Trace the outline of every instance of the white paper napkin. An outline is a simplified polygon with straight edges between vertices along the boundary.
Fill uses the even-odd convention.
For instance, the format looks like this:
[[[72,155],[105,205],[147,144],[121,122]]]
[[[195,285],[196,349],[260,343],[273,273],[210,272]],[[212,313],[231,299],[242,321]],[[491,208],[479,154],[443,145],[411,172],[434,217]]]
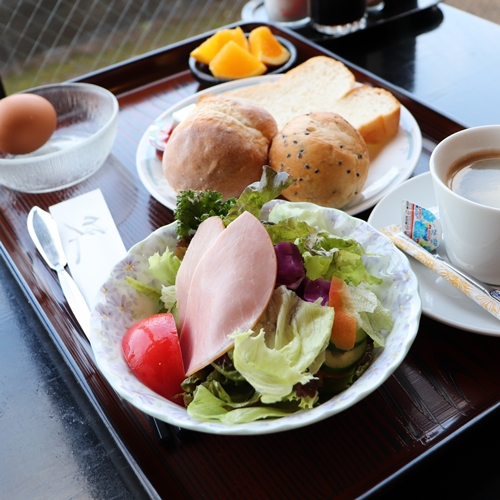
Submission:
[[[58,226],[62,244],[68,260],[68,265],[70,272],[86,300],[89,307],[93,307],[100,287],[107,278],[114,265],[126,255],[126,249],[100,189],[89,192],[52,206],[49,209]]]

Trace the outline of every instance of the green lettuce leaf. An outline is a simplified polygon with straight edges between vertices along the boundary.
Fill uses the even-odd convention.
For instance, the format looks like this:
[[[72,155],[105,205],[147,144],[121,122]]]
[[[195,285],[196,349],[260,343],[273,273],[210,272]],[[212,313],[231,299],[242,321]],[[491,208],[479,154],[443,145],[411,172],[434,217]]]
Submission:
[[[297,240],[301,240],[313,234],[317,233],[317,230],[305,222],[292,218],[285,219],[275,224],[266,224],[265,227],[272,241],[273,245],[286,241],[294,244]]]
[[[178,311],[176,292],[175,285],[171,285],[169,286],[162,286],[162,293],[160,299],[164,305],[164,309],[166,312],[170,312],[173,316],[177,326],[179,328],[180,323],[179,319],[179,309]]]
[[[160,299],[164,304],[165,309],[170,313],[176,305],[177,300],[176,293],[175,285],[170,285],[168,286],[162,286],[162,291]]]
[[[187,412],[189,416],[206,421],[217,421],[227,425],[246,423],[261,419],[282,417],[296,412],[298,408],[284,409],[266,406],[254,406],[236,407],[228,402],[221,391],[218,396],[202,385],[197,387],[194,398],[187,408]]]
[[[323,215],[323,211],[314,205],[307,203],[289,204],[291,203],[277,203],[272,209],[268,217],[269,222],[276,223],[291,218],[305,222],[310,226],[323,230],[328,231],[329,229],[328,225]]]
[[[358,328],[361,328],[372,338],[376,345],[381,346],[385,346],[385,338],[383,334],[391,331],[393,327],[392,312],[384,307],[376,295],[365,285],[362,284],[356,287],[348,286],[351,303],[355,312],[356,319]]]
[[[157,252],[148,259],[150,269],[153,275],[165,285],[174,285],[176,276],[181,263],[180,259],[171,251],[167,248],[163,254],[161,255]]]
[[[278,238],[282,233],[291,238],[293,234],[288,228],[296,228],[297,237],[295,241],[303,256],[307,277],[313,280],[320,278],[330,281],[334,275],[341,278],[347,283],[357,285],[363,282],[370,284],[381,284],[382,280],[370,274],[364,265],[362,256],[364,252],[363,247],[354,239],[331,234],[327,223],[323,215],[323,210],[308,204],[290,204],[282,203],[274,206],[269,215],[269,221],[277,227],[269,226],[268,231],[273,239],[273,232]]]
[[[293,392],[281,401],[296,402],[299,409],[312,409],[315,405],[319,398],[318,393],[313,397],[307,396],[299,397],[295,391],[291,391]],[[324,355],[323,358],[324,360]]]
[[[175,290],[175,280],[181,261],[167,248],[165,252],[160,256],[158,252],[149,258],[149,264],[152,274],[163,283],[160,288],[146,284],[129,276],[126,277],[126,282],[134,288],[140,293],[159,303],[160,308],[158,312],[172,312],[178,325],[178,315]]]
[[[237,386],[246,382],[244,378],[236,369],[233,364],[222,364],[219,362],[220,358],[211,364],[214,368],[216,372],[226,379],[227,381],[231,381],[236,386]]]
[[[239,332],[232,335],[235,341],[233,359],[236,368],[261,396],[261,401],[267,404],[279,402],[291,394],[295,385],[299,383],[306,384],[315,376],[309,369],[311,365],[318,366],[320,354],[325,350],[329,340],[335,311],[329,307],[303,301],[293,292],[282,286],[276,289],[266,311],[255,327],[255,331]]]
[[[224,219],[224,223],[226,226],[244,212],[248,211],[256,217],[260,218],[260,213],[264,204],[276,198],[288,187],[295,182],[295,178],[284,172],[277,172],[268,166],[264,166],[262,176],[259,182],[253,183],[247,186]]]
[[[160,289],[146,284],[129,276],[128,275],[125,279],[126,282],[134,288],[140,293],[146,296],[155,301],[160,301],[162,293]]]
[[[319,278],[331,280],[334,275],[342,279],[347,283],[356,286],[361,283],[376,284],[382,283],[382,280],[370,274],[367,270],[363,262],[361,255],[353,251],[334,249],[327,251],[307,251],[302,254],[304,259],[304,265],[307,277],[314,280]]]

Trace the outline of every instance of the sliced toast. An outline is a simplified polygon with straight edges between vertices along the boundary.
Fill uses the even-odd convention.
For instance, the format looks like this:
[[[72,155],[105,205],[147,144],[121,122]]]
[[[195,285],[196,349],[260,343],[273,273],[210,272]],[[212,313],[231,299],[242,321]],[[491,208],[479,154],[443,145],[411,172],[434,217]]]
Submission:
[[[400,112],[400,103],[391,93],[379,88],[375,88],[364,85],[357,87],[354,75],[343,63],[327,56],[318,56],[310,59],[285,74],[277,83],[252,86],[226,93],[226,95],[248,99],[268,110],[274,117],[280,130],[292,119],[299,115],[321,111],[329,111],[338,113],[357,128],[367,143],[372,144],[384,143],[396,134],[399,126]]]

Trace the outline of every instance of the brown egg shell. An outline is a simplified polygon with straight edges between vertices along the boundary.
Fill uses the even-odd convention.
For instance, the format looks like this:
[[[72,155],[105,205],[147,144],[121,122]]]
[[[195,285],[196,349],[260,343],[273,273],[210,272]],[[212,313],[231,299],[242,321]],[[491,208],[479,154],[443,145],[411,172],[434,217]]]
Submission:
[[[53,105],[45,98],[34,94],[20,93],[3,98],[0,102],[0,151],[14,155],[31,153],[45,144],[51,137],[57,125],[57,116]]]

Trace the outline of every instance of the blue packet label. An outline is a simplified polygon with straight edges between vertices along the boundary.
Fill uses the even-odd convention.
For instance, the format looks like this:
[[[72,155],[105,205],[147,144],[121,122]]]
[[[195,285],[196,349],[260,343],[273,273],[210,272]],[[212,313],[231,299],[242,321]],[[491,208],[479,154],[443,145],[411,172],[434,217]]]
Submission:
[[[404,234],[413,240],[428,251],[432,251],[437,248],[441,240],[441,226],[439,220],[432,211],[406,200],[402,200],[402,217],[403,219],[402,226]]]

